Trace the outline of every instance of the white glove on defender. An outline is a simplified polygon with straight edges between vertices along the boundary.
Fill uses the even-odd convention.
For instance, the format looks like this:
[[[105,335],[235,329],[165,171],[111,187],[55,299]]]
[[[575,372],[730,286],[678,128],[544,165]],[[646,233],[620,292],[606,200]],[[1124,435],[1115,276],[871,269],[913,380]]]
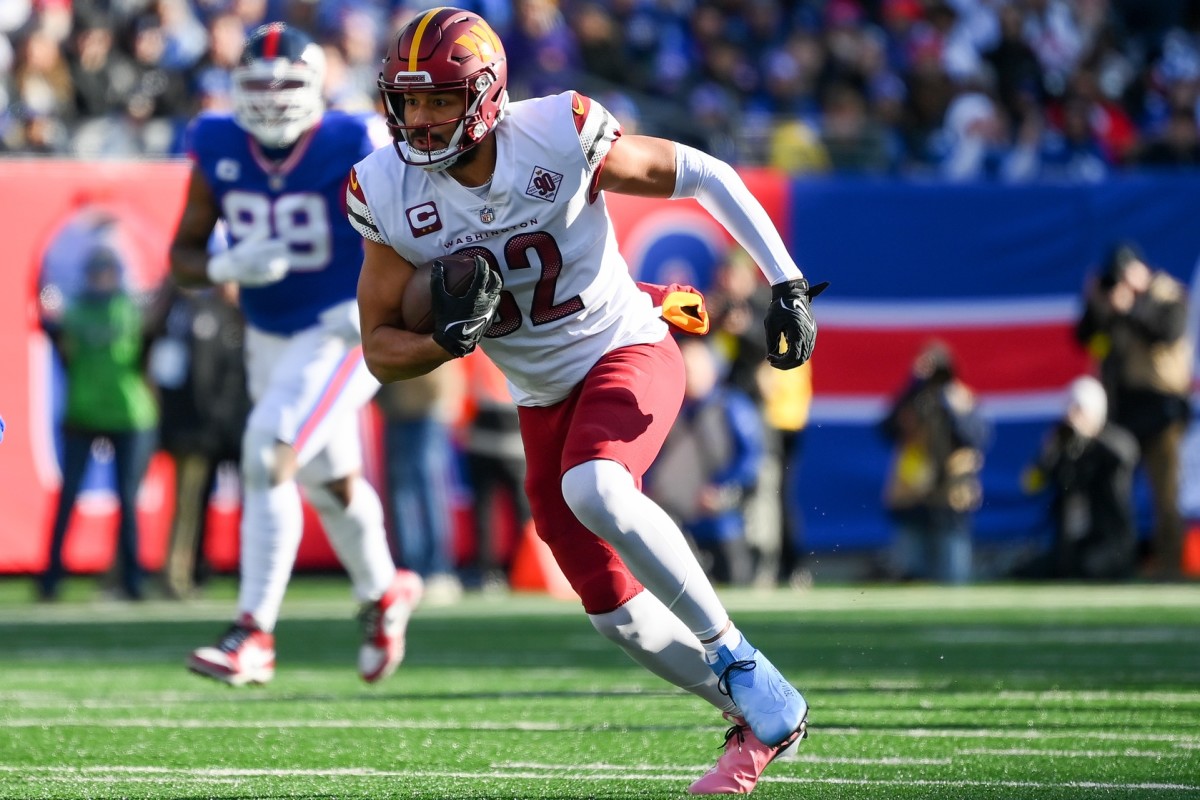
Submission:
[[[258,287],[274,283],[284,278],[290,268],[288,247],[283,241],[276,239],[253,239],[244,241],[209,259],[207,266],[207,277],[214,283],[234,282],[244,286]]]

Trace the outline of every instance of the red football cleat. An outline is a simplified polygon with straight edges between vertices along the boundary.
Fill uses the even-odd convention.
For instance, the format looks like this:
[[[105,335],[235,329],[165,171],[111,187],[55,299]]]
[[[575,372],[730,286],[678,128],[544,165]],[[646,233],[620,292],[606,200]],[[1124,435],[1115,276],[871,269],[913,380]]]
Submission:
[[[188,669],[198,674],[218,680],[233,686],[241,686],[247,684],[265,684],[273,678],[275,665],[274,635],[260,629],[249,614],[242,614],[235,623],[227,629],[215,646],[199,648],[191,653],[187,662]]]
[[[419,603],[423,593],[423,581],[417,573],[407,570],[399,570],[391,586],[379,600],[364,604],[359,614],[364,630],[364,640],[359,652],[358,664],[360,676],[369,683],[377,682],[391,675],[404,658],[406,628],[412,612]]]

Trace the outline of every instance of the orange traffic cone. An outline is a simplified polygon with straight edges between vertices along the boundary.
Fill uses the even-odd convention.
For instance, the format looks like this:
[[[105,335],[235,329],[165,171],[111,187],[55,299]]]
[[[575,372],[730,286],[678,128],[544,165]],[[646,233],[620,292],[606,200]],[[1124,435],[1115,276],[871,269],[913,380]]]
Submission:
[[[577,600],[578,596],[571,587],[555,560],[548,546],[537,534],[532,521],[524,529],[511,566],[509,580],[511,588],[515,591],[546,593],[557,599],[570,600]]]
[[[1200,524],[1194,524],[1186,530],[1183,547],[1182,564],[1182,571],[1185,576],[1192,577],[1200,577]]]

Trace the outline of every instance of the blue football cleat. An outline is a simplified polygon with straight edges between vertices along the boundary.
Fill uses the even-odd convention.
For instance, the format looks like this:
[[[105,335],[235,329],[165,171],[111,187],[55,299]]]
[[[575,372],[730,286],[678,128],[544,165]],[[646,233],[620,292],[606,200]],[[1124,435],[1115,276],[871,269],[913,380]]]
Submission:
[[[754,734],[764,744],[772,748],[783,742],[799,729],[806,719],[808,706],[804,698],[781,674],[768,659],[744,638],[734,651],[722,646],[717,652],[718,661],[709,665],[718,677],[718,687],[721,692],[731,697]]]

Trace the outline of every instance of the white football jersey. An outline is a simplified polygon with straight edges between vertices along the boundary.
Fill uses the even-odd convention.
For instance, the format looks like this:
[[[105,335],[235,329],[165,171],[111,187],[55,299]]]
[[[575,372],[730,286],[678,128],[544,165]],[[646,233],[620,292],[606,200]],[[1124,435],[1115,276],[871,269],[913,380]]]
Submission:
[[[431,172],[404,163],[392,147],[379,149],[356,164],[346,194],[351,223],[365,238],[389,246],[417,266],[446,254],[463,252],[481,254],[502,276],[504,289],[498,314],[480,346],[508,378],[514,400],[520,405],[543,406],[561,401],[603,355],[618,347],[660,341],[668,332],[647,295],[638,289],[619,250],[602,194],[593,190],[596,171],[621,131],[619,123],[599,104],[571,91],[557,95],[513,103],[494,133],[498,149],[496,169],[489,187],[472,192],[444,172]]]

